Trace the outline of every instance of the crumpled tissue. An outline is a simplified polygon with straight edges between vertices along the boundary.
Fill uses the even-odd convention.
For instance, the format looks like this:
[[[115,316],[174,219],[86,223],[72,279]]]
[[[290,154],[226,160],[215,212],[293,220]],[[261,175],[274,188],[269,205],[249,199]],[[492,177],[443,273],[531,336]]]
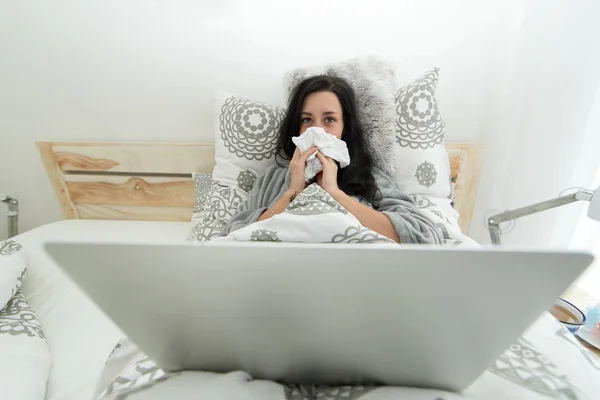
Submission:
[[[348,166],[350,162],[349,154],[346,143],[333,135],[326,132],[323,128],[317,127],[310,127],[304,133],[299,136],[291,138],[293,142],[302,153],[314,146],[318,147],[318,152],[339,162],[340,168],[344,168]],[[306,182],[312,180],[316,175],[322,171],[322,166],[320,161],[316,156],[316,152],[307,159],[306,167],[304,171]]]

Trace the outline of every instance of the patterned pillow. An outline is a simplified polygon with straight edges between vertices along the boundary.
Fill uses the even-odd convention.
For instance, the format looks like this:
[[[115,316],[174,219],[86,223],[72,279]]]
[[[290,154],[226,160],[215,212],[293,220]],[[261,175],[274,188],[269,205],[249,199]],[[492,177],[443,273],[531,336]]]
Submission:
[[[206,242],[218,236],[242,203],[247,200],[248,195],[245,191],[233,186],[225,186],[212,182],[207,192],[201,192],[200,196],[196,196],[196,206],[194,210],[197,216],[190,235],[188,238],[188,242]],[[204,181],[200,182],[204,185]]]
[[[452,198],[452,189],[449,160],[445,147],[445,125],[438,108],[435,93],[439,74],[439,70],[435,68],[414,81],[398,90],[395,101],[396,109],[396,167],[395,180],[407,193],[427,195],[440,198]]]
[[[2,398],[13,399],[44,399],[47,381],[49,375],[51,360],[50,351],[43,331],[34,312],[20,289],[26,272],[26,264],[20,253],[23,246],[12,240],[0,242],[0,291],[2,296],[0,308],[0,361],[0,387],[2,391]]]
[[[393,107],[395,82],[395,67],[385,60],[372,56],[351,59],[334,64],[295,69],[285,74],[284,79],[284,87],[287,97],[298,83],[310,76],[325,74],[343,78],[352,86],[355,92],[360,122],[368,141],[371,153],[377,166],[392,176],[396,168],[393,133],[395,124]]]
[[[0,308],[4,307],[11,298],[15,295],[22,285],[26,272],[26,264],[20,253],[22,246],[18,243],[12,240],[7,240],[0,243]]]
[[[192,173],[192,177],[194,181],[195,193],[194,205],[192,217],[192,226],[195,226],[199,222],[200,222],[206,213],[206,206],[214,181],[213,181],[210,173]]]
[[[439,218],[445,224],[449,225],[454,229],[460,230],[459,219],[460,215],[452,205],[452,200],[444,198],[437,198],[420,195],[409,195],[420,209],[430,212]]]
[[[223,92],[216,92],[214,101],[215,111],[215,159],[216,163],[211,178],[220,185],[237,187],[247,193],[251,190],[255,181],[265,170],[268,166],[275,162],[275,153],[278,130],[285,113],[282,108],[272,106]]]

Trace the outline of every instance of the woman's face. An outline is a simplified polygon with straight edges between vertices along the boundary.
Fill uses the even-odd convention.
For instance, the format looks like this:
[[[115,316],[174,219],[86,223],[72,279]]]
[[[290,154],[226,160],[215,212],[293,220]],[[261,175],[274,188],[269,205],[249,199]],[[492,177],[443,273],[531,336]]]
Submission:
[[[338,98],[335,93],[328,91],[310,93],[304,100],[302,108],[299,136],[311,127],[318,127],[322,128],[327,132],[334,135],[341,140],[344,126],[342,108]]]

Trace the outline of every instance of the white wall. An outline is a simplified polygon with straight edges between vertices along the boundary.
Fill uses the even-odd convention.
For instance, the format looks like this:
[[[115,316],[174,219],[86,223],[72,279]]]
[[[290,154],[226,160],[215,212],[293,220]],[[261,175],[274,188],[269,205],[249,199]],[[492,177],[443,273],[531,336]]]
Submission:
[[[211,92],[215,87],[275,104],[282,102],[281,77],[285,70],[301,65],[333,61],[364,54],[379,54],[398,64],[399,76],[407,81],[434,65],[442,68],[439,89],[440,107],[446,120],[448,140],[482,140],[492,147],[487,153],[491,162],[484,175],[483,190],[472,232],[476,240],[488,237],[482,222],[487,209],[512,207],[556,192],[555,185],[539,178],[548,172],[548,164],[558,159],[556,146],[534,163],[530,152],[544,136],[552,140],[578,129],[572,120],[579,108],[585,111],[585,79],[590,79],[586,64],[596,53],[560,39],[562,34],[573,29],[587,47],[589,31],[576,24],[576,17],[589,22],[593,14],[569,15],[567,0],[483,2],[474,0],[398,1],[326,1],[304,0],[301,7],[297,2],[228,0],[209,6],[192,0],[121,1],[115,0],[75,1],[0,2],[0,173],[0,190],[17,195],[22,201],[21,227],[26,230],[62,217],[33,144],[36,140],[163,141],[209,141],[212,136]],[[566,10],[568,24],[551,31]],[[551,50],[555,42],[568,55],[567,60]],[[561,110],[571,102],[573,108],[562,122]],[[565,76],[576,83],[572,91],[563,84]],[[540,182],[544,190],[528,188],[531,182]],[[518,240],[531,236],[524,225]],[[564,97],[555,104],[552,99],[558,90]],[[514,150],[522,139],[529,149]],[[522,195],[511,195],[511,189],[525,189]],[[572,75],[571,67],[586,71]],[[569,141],[558,140],[560,149]]]
[[[520,24],[519,15],[524,7],[517,1],[488,6],[476,1],[368,1],[307,1],[300,8],[297,3],[260,1],[247,2],[229,1],[217,6],[200,5],[192,1],[62,1],[2,2],[0,8],[0,128],[2,138],[0,165],[0,190],[16,194],[22,200],[21,228],[26,229],[61,218],[58,206],[34,147],[36,140],[203,141],[212,139],[211,90],[221,88],[269,102],[282,102],[281,75],[286,70],[303,64],[322,63],[369,53],[382,55],[399,64],[399,74],[408,80],[434,65],[443,69],[439,92],[450,140],[478,140],[485,135],[486,98],[499,89],[506,62],[506,57]]]

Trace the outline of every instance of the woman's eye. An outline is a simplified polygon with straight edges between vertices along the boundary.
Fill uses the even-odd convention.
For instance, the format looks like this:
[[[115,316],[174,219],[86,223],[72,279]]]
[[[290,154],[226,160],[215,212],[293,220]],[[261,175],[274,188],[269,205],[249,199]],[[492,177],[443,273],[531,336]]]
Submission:
[[[310,123],[311,121],[311,119],[307,117],[305,118],[304,118],[300,121],[304,124]]]
[[[326,123],[332,123],[336,122],[336,119],[332,117],[327,117],[325,120]]]

